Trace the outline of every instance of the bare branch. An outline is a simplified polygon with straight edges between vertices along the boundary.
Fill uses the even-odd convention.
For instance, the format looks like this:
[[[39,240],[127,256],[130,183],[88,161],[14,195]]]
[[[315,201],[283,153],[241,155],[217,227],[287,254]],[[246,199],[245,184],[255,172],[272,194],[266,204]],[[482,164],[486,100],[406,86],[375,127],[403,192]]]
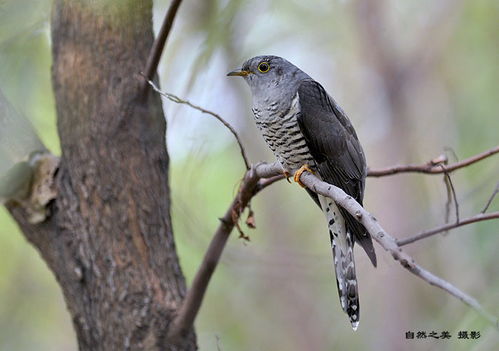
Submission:
[[[177,316],[174,320],[169,332],[169,338],[176,339],[189,329],[193,323],[201,305],[203,299],[210,280],[217,265],[228,238],[231,232],[234,228],[244,209],[254,195],[271,183],[264,186],[259,185],[258,181],[263,177],[272,177],[279,174],[280,165],[276,164],[258,164],[246,172],[245,176],[240,186],[238,193],[222,218],[213,238],[205,254],[204,258],[180,309]]]
[[[455,223],[443,225],[427,231],[422,232],[409,238],[397,240],[398,246],[403,246],[439,233],[443,232],[469,224],[477,222],[495,219],[499,219],[499,211],[487,214],[481,213],[476,215],[472,217],[467,218]]]
[[[179,7],[182,1],[183,0],[172,0],[169,8],[166,15],[159,33],[152,47],[147,61],[146,66],[144,73],[147,81],[152,80],[158,66],[164,47],[171,29]],[[141,90],[145,93],[147,90],[148,86],[145,81]]]
[[[268,186],[269,186],[276,182],[286,178],[283,173],[280,175],[275,176],[268,178],[262,179],[258,182],[257,187],[257,191],[258,191],[262,190]]]
[[[230,124],[223,119],[220,115],[182,99],[172,94],[161,91],[152,81],[148,80],[149,85],[159,94],[176,103],[184,104],[216,118],[230,130],[238,142],[247,171],[239,189],[238,193],[223,217],[208,248],[198,271],[179,311],[173,322],[168,335],[170,339],[174,340],[186,332],[192,325],[198,313],[210,281],[231,232],[238,224],[241,214],[248,205],[252,197],[265,188],[282,179],[286,178],[279,163],[269,164],[262,163],[250,168],[244,148],[236,132]],[[354,200],[340,189],[321,181],[313,175],[306,173],[303,183],[318,193],[331,198],[348,211],[363,224],[377,242],[407,269],[430,284],[437,286],[474,308],[497,327],[498,323],[496,318],[482,308],[476,300],[462,292],[451,284],[427,271],[415,263],[413,259],[402,250],[395,239],[383,230],[374,217],[365,210]],[[449,173],[477,162],[499,152],[499,146],[449,166],[444,166],[447,162],[447,157],[441,156],[423,165],[416,165],[398,166],[382,169],[368,171],[368,176],[378,177],[411,172],[431,174],[444,174],[451,188],[451,192],[456,204],[456,215],[459,221],[458,206],[454,188],[450,179]],[[464,222],[453,224],[449,229],[474,222]]]
[[[192,325],[201,305],[210,280],[217,265],[228,238],[248,203],[258,192],[279,180],[284,179],[283,170],[279,163],[268,164],[260,163],[248,170],[242,182],[238,193],[223,217],[218,227],[183,303],[170,329],[169,338],[175,339],[184,333]],[[414,259],[400,248],[398,242],[381,227],[377,220],[350,196],[340,189],[330,184],[321,181],[315,176],[305,171],[300,180],[310,189],[317,193],[331,198],[350,213],[363,224],[376,241],[408,270],[430,284],[440,288],[459,299],[473,308],[498,328],[499,326],[497,318],[489,313],[473,298],[446,281],[434,275],[417,264]],[[475,222],[465,220],[452,226],[456,227]],[[499,213],[484,215],[491,219],[491,215],[499,216]]]
[[[449,293],[470,306],[495,326],[499,330],[499,322],[497,318],[488,312],[481,306],[477,300],[466,294],[448,282],[440,278],[418,265],[411,256],[404,252],[395,239],[384,230],[374,217],[368,212],[350,196],[346,194],[343,190],[327,183],[320,181],[317,177],[312,174],[307,172],[302,174],[301,181],[310,189],[317,193],[332,199],[346,210],[353,216],[360,221],[376,241],[387,251],[391,253],[394,259],[400,262],[402,266],[418,277],[432,285],[436,286]]]
[[[497,183],[497,184],[494,191],[487,202],[485,206],[481,212],[483,214],[487,211],[493,201],[495,197],[499,191],[499,183]]]
[[[247,158],[246,153],[239,136],[233,127],[225,120],[219,115],[211,111],[180,98],[170,93],[164,92],[159,89],[151,80],[147,80],[148,84],[158,93],[173,102],[186,105],[199,111],[203,113],[208,114],[214,117],[218,120],[232,133],[236,140],[239,146],[242,158],[243,158],[247,171],[251,168]]]
[[[445,223],[449,223],[450,217],[450,213],[452,201],[452,193],[449,182],[447,177],[448,177],[447,173],[446,173],[443,179],[444,181],[445,187],[446,185],[447,199],[445,205]]]
[[[394,166],[386,168],[368,170],[368,176],[373,177],[389,176],[401,173],[414,173],[435,174],[439,174],[447,172],[450,173],[458,169],[468,166],[493,155],[499,153],[499,145],[488,150],[459,162],[454,163],[445,167],[445,170],[440,167],[440,164],[446,163],[446,158],[442,158],[442,161],[437,163],[433,160],[425,164],[419,165],[406,165]]]
[[[450,204],[452,200],[454,200],[455,210],[456,221],[458,224],[460,220],[459,211],[459,204],[457,198],[455,189],[451,178],[444,165],[440,164],[439,166],[445,169],[444,176],[444,182],[446,186],[448,195],[448,200],[446,206],[446,223],[448,222],[450,213]]]

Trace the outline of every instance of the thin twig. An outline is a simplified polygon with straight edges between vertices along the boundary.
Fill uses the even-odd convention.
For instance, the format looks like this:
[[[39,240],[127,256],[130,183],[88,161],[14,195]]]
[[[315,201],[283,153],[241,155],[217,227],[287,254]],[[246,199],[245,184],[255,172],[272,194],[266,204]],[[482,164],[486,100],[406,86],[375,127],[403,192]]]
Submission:
[[[450,207],[452,204],[452,190],[449,183],[448,179],[448,175],[446,172],[444,175],[444,179],[445,189],[447,192],[447,201],[445,201],[445,223],[449,223],[450,215]]]
[[[499,211],[487,214],[481,213],[471,217],[467,218],[455,223],[443,225],[432,229],[427,231],[422,232],[418,234],[405,239],[401,239],[397,240],[398,246],[403,246],[426,238],[430,236],[456,228],[469,224],[477,222],[495,219],[499,219]]]
[[[487,211],[493,201],[495,197],[499,191],[499,183],[497,183],[494,191],[488,200],[485,206],[481,212],[483,214]]]
[[[217,351],[222,351],[222,349],[220,343],[220,339],[219,335],[215,335],[216,341]]]
[[[379,177],[393,175],[400,173],[416,173],[435,174],[439,174],[447,172],[450,173],[457,169],[465,167],[475,163],[495,154],[499,153],[499,145],[488,150],[459,162],[446,166],[445,171],[441,168],[439,163],[428,162],[428,163],[420,165],[408,165],[394,166],[386,168],[368,170],[368,176],[373,177]]]
[[[168,36],[170,32],[179,7],[182,1],[183,0],[172,0],[169,8],[166,15],[159,33],[156,39],[153,44],[146,63],[146,67],[144,71],[145,76],[147,81],[152,80],[157,68],[166,43]],[[148,85],[144,82],[141,89],[144,93],[147,91]]]
[[[258,182],[257,187],[257,189],[258,191],[265,188],[266,187],[272,185],[272,184],[285,178],[284,174],[283,174],[272,177],[263,179],[262,179]]]
[[[164,92],[159,89],[151,80],[147,80],[148,84],[158,93],[173,102],[186,105],[203,113],[210,115],[214,117],[218,120],[232,133],[236,140],[239,146],[242,158],[243,158],[247,170],[251,169],[247,158],[246,153],[239,136],[233,127],[225,120],[219,115],[211,111],[180,98],[170,93]]]
[[[445,152],[450,153],[454,160],[454,162],[459,162],[459,158],[456,152],[453,148],[449,146],[445,146],[443,149]]]
[[[458,224],[460,220],[459,215],[459,204],[457,198],[456,192],[451,178],[449,173],[447,172],[446,168],[443,164],[439,164],[440,167],[445,170],[444,175],[444,181],[446,185],[448,193],[448,204],[446,207],[446,223],[448,222],[450,209],[450,203],[453,199],[454,200],[455,210],[456,221]],[[450,189],[450,194],[449,192]]]

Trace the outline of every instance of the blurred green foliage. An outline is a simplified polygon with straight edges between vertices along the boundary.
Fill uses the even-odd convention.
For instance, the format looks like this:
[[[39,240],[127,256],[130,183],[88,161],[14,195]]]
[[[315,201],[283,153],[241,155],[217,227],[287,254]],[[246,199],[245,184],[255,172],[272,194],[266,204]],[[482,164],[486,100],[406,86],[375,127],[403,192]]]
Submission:
[[[417,59],[436,38],[418,36],[433,25],[436,37],[448,33],[438,44],[439,54],[428,70],[406,85],[406,97],[402,103],[409,119],[411,143],[408,154],[395,156],[397,130],[386,114],[385,99],[362,42],[354,8],[363,1],[318,1],[314,3],[282,0],[252,1],[213,0],[183,3],[160,69],[163,88],[220,113],[238,129],[253,161],[272,160],[252,122],[247,89],[242,82],[226,80],[224,74],[250,56],[266,53],[284,55],[322,82],[348,113],[358,131],[371,167],[407,162],[425,162],[450,146],[461,159],[499,144],[498,91],[498,4],[492,0],[445,2],[384,0],[381,32],[397,49],[401,59]],[[360,329],[354,334],[339,306],[324,221],[320,213],[299,187],[282,182],[266,190],[253,201],[257,230],[244,229],[252,241],[237,240],[237,232],[231,239],[210,286],[196,325],[200,350],[239,350],[327,350],[336,349],[433,350],[438,345],[439,350],[492,350],[499,342],[498,334],[467,306],[408,274],[378,248],[379,266],[375,271],[360,250],[357,255],[362,311]],[[218,122],[165,100],[165,110],[169,125],[167,141],[172,162],[171,179],[174,230],[181,263],[190,283],[217,224],[236,191],[244,169],[238,150],[229,133]],[[2,207],[0,217],[0,350],[77,350],[71,324],[55,279]],[[60,153],[50,79],[49,0],[0,1],[0,87],[15,109],[30,119],[46,146],[55,153]],[[498,316],[499,285],[496,255],[499,249],[497,221],[464,227],[449,234],[412,245],[408,250],[426,267],[477,298],[488,309]],[[366,206],[398,238],[442,223],[446,192],[441,177],[411,175],[368,180]],[[499,170],[497,156],[453,175],[463,217],[480,211],[497,183]],[[452,340],[405,340],[405,331],[450,331]],[[155,28],[159,27],[169,1],[155,1]],[[464,341],[456,339],[459,330],[480,330],[481,339]],[[448,7],[436,24],[430,22],[437,6]],[[499,209],[497,199],[489,211]]]

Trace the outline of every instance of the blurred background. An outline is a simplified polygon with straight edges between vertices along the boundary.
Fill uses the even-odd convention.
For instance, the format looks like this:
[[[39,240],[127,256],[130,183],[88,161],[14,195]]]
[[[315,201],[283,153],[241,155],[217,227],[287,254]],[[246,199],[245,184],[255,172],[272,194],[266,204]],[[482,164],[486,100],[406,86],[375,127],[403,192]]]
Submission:
[[[273,54],[285,57],[321,82],[347,113],[356,128],[371,168],[410,163],[423,163],[445,152],[453,163],[499,144],[498,88],[499,76],[499,2],[492,0],[402,1],[336,0],[307,2],[295,0],[183,1],[160,67],[161,88],[221,114],[238,130],[252,162],[273,160],[254,124],[250,108],[250,93],[243,80],[224,76],[248,58],[262,54]],[[253,200],[257,230],[244,229],[252,241],[248,242],[232,237],[212,281],[196,324],[200,350],[330,350],[334,349],[403,350],[493,350],[499,343],[499,334],[465,304],[409,274],[376,244],[379,268],[373,269],[363,251],[356,250],[357,271],[360,287],[362,315],[359,331],[353,332],[338,300],[326,223],[320,211],[297,185],[279,182]],[[163,101],[168,125],[167,142],[171,160],[171,183],[175,237],[184,273],[190,283],[217,224],[235,194],[245,168],[231,134],[217,121],[187,107]],[[75,336],[56,281],[36,252],[26,241],[2,206],[0,212],[0,350],[76,350]],[[0,0],[0,89],[16,111],[30,119],[46,147],[59,155],[56,121],[50,78],[51,61],[49,27],[51,0]],[[407,250],[421,265],[475,297],[493,314],[499,315],[499,264],[496,256],[499,249],[499,225],[497,221],[471,225],[407,246]],[[445,222],[446,189],[442,177],[410,174],[367,180],[365,206],[394,237],[402,238]],[[462,219],[481,211],[499,180],[499,161],[494,157],[452,174]],[[407,331],[450,331],[451,340],[405,340]],[[154,26],[158,31],[170,1],[154,1]],[[458,340],[458,331],[480,331],[479,340]],[[12,154],[0,160],[4,167],[18,161]],[[490,211],[499,210],[499,199],[491,205]]]

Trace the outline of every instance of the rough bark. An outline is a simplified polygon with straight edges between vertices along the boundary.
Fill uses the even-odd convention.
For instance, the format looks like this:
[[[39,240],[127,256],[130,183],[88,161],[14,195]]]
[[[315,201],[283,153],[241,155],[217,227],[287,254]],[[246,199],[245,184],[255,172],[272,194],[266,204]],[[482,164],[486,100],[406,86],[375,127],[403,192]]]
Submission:
[[[26,236],[38,249],[60,284],[77,334],[80,350],[196,350],[194,330],[188,331],[176,346],[171,344],[166,337],[170,323],[185,294],[185,281],[179,265],[174,243],[170,213],[170,194],[168,184],[168,158],[165,142],[166,126],[159,95],[150,93],[145,99],[140,95],[141,79],[139,73],[144,67],[153,42],[152,23],[152,1],[87,1],[55,0],[52,19],[53,66],[52,73],[62,154],[56,180],[58,195],[51,205],[52,216],[40,225],[28,224],[22,207],[9,208]]]

